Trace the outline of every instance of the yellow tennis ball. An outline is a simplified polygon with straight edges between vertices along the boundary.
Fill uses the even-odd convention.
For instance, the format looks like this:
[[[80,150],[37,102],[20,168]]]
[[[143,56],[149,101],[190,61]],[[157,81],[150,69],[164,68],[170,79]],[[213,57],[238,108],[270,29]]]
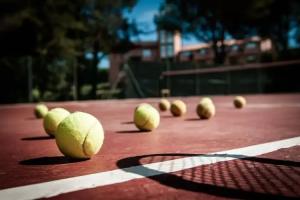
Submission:
[[[215,111],[215,107],[213,103],[210,103],[210,101],[205,101],[203,102],[205,103],[201,102],[197,105],[196,113],[197,111],[198,116],[202,119],[208,119],[212,118],[215,114],[216,110]]]
[[[102,126],[100,122],[92,115],[87,113],[81,112],[76,112],[71,114],[62,121],[58,126],[56,136],[55,134],[56,143],[59,149],[64,155],[68,157],[81,159],[86,158],[90,158],[94,155],[98,153],[103,143],[104,139],[104,131]]]
[[[169,110],[171,106],[170,102],[166,99],[161,99],[159,103],[159,108],[161,111],[165,111]]]
[[[233,101],[234,106],[237,108],[239,108],[239,109],[244,107],[245,105],[246,107],[246,103],[247,103],[245,98],[241,96],[236,96]]]
[[[203,97],[200,101],[200,103],[209,103],[213,104],[213,102],[211,98],[207,97]]]
[[[186,104],[182,101],[180,100],[176,100],[172,102],[171,107],[170,109],[173,116],[181,116],[185,114],[187,110]]]
[[[42,118],[48,113],[48,109],[46,105],[42,104],[37,104],[34,110],[34,115],[35,113],[36,118]]]
[[[152,106],[148,103],[143,103],[139,104],[139,105],[135,107],[135,112],[139,107],[144,106],[150,106],[150,107]]]
[[[69,115],[70,115],[69,111],[66,110],[62,108],[55,108],[51,110],[50,110],[44,118],[43,125],[46,132],[48,134],[51,136],[55,136],[56,130],[60,122],[64,119]]]
[[[160,120],[160,116],[158,111],[153,107],[149,104],[141,104],[135,109],[134,116],[134,122],[137,128],[143,131],[151,131],[157,128],[159,124]]]

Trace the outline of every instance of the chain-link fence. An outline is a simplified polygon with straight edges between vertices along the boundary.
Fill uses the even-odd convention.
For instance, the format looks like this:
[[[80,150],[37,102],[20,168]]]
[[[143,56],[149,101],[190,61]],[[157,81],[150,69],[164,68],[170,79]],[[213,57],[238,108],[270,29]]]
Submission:
[[[126,97],[132,98],[137,97],[156,97],[161,95],[161,89],[170,89],[170,96],[212,95],[223,94],[236,94],[275,93],[300,92],[300,83],[299,79],[300,71],[300,60],[287,61],[268,63],[257,63],[235,66],[227,66],[202,68],[194,63],[143,62],[133,62],[128,65],[127,74]],[[130,76],[128,73],[130,69]]]

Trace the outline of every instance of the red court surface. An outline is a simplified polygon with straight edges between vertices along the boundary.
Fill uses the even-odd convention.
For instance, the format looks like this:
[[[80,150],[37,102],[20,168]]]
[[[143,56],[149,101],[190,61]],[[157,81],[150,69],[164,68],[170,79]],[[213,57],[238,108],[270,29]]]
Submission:
[[[33,114],[34,104],[1,105],[0,109],[1,159],[0,166],[0,199],[6,196],[1,196],[5,189],[46,182],[119,169],[123,171],[133,166],[141,166],[144,175],[152,171],[144,166],[147,164],[201,155],[205,156],[209,153],[218,152],[292,138],[300,137],[300,94],[284,94],[280,95],[251,95],[245,96],[249,104],[243,109],[234,109],[232,103],[233,96],[213,96],[217,111],[216,116],[210,120],[200,120],[195,113],[196,104],[201,97],[185,97],[179,98],[187,103],[188,111],[184,117],[172,117],[169,112],[161,113],[161,119],[160,126],[154,132],[139,132],[132,121],[134,108],[140,103],[147,102],[157,107],[158,99],[141,99],[48,103],[49,108],[58,107],[63,107],[71,111],[83,111],[95,115],[101,122],[105,131],[105,141],[99,153],[90,160],[78,161],[66,158],[59,152],[54,139],[48,137],[42,128],[42,120],[36,119]],[[212,199],[235,198],[278,199],[300,198],[300,146],[295,145],[288,148],[280,149],[256,156],[241,158],[237,155],[231,155],[236,159],[189,168],[173,172],[139,178],[127,181],[66,193],[51,197],[55,199]]]

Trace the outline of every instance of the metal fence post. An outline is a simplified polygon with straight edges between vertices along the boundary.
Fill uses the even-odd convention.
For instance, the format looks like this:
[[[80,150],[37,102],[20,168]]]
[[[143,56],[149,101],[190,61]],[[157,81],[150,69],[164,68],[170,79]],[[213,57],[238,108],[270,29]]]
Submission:
[[[73,100],[77,100],[78,99],[77,88],[78,87],[77,82],[77,78],[78,80],[77,75],[77,60],[76,55],[73,59]]]
[[[32,97],[32,81],[33,83],[32,76],[32,58],[33,57],[29,56],[27,58],[27,63],[28,79],[28,102],[32,102],[33,98]]]
[[[257,70],[257,87],[258,93],[263,93],[262,80],[262,75],[261,68],[257,68],[256,72]]]
[[[167,81],[166,79],[167,83],[167,87],[170,91],[171,93],[171,85],[170,76],[167,76]],[[168,59],[166,59],[166,65],[167,71],[170,71],[170,63]]]
[[[196,73],[195,74],[195,86],[196,84],[195,88],[196,92],[195,90],[195,95],[199,95],[200,91],[199,87],[200,87],[199,75]],[[195,67],[194,67],[196,71],[198,68],[198,66],[196,62],[194,62]]]
[[[227,94],[231,94],[231,73],[229,70],[227,73]]]

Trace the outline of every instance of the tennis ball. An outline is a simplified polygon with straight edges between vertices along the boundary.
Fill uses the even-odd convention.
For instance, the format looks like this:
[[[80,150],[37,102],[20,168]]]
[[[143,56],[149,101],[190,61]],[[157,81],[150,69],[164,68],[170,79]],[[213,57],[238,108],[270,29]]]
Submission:
[[[47,106],[43,104],[37,104],[34,110],[34,115],[35,113],[36,118],[42,118],[47,114],[48,110]]]
[[[233,103],[235,107],[241,109],[239,108],[243,108],[246,104],[246,99],[244,97],[240,96],[236,96],[234,99]]]
[[[80,159],[89,158],[98,153],[103,143],[104,139],[104,131],[102,126],[100,122],[92,115],[87,113],[81,112],[74,112],[65,118],[59,125],[57,129],[56,136],[55,134],[56,143],[61,153],[68,157]]]
[[[158,111],[153,107],[149,104],[141,104],[135,109],[134,116],[134,122],[137,128],[142,131],[151,131],[157,128],[159,124],[160,120],[160,116]]]
[[[173,116],[181,116],[185,114],[187,110],[186,105],[183,101],[179,100],[176,100],[172,102],[171,107],[170,109]]]
[[[60,122],[70,114],[69,111],[66,110],[62,108],[53,108],[55,109],[50,110],[44,118],[43,125],[46,132],[48,134],[51,136],[55,136],[55,133],[58,126]]]
[[[135,112],[139,107],[144,106],[150,106],[150,107],[152,106],[148,103],[143,103],[139,104],[139,105],[135,107]]]
[[[204,101],[200,102],[197,106],[196,111],[198,115],[201,119],[209,119],[215,115],[215,107],[213,103],[210,103],[210,101]]]
[[[161,111],[165,111],[169,110],[171,106],[170,102],[166,99],[161,99],[159,103],[159,108]]]
[[[211,98],[207,97],[203,97],[200,101],[200,103],[208,103],[213,104],[213,102]]]

